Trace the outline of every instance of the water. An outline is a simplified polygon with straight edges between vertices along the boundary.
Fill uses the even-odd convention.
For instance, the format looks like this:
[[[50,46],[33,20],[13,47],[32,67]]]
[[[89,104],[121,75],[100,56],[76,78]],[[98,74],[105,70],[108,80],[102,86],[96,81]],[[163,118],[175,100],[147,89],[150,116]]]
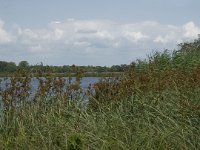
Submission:
[[[81,81],[81,86],[83,89],[87,89],[90,84],[92,85],[97,82],[99,81],[100,77],[83,77]],[[39,83],[37,79],[36,78],[32,78],[31,83],[31,95],[34,95],[38,87]],[[8,78],[4,81],[3,79],[5,78],[0,78],[0,80],[2,80],[2,82],[0,86],[2,89],[6,89],[5,88],[6,83],[10,83],[10,79]],[[76,81],[75,80],[75,77],[72,77],[72,82]],[[68,80],[68,78],[64,78],[66,79],[67,82]],[[0,103],[1,101],[1,95],[0,97]]]
[[[87,89],[90,84],[92,84],[92,85],[97,82],[99,81],[100,77],[83,77],[81,81],[81,86],[83,89]],[[35,78],[33,78],[31,82],[31,86],[33,90],[36,90],[38,86],[38,80]],[[75,77],[72,77],[72,82],[76,81],[75,80]],[[67,82],[68,80],[68,78],[64,78],[66,79]]]
[[[91,84],[93,84],[99,81],[100,77],[83,77],[81,81],[81,86],[84,90],[85,89]],[[38,80],[36,78],[32,78],[31,82],[31,86],[34,90],[35,89],[38,87]],[[5,82],[8,83],[9,83],[9,78],[5,81],[3,81],[4,78],[0,78],[0,80],[2,80],[2,86],[1,84],[2,88],[5,87]],[[75,77],[72,77],[72,82],[76,81],[75,80]],[[68,80],[68,78],[64,78],[67,80]]]

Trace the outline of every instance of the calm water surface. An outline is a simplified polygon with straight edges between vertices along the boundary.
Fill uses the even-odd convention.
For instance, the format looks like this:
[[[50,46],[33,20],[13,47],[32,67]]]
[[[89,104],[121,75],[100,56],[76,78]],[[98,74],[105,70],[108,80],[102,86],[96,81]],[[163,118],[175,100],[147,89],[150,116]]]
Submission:
[[[99,81],[100,77],[83,77],[81,81],[81,86],[83,89],[87,89],[90,84],[93,84]],[[31,94],[31,97],[34,96],[34,95],[37,90],[39,83],[37,79],[36,78],[32,78],[31,83],[31,92],[30,90]],[[5,81],[4,78],[0,78],[0,80],[2,80],[1,84],[0,86],[2,90],[5,88],[6,83],[10,83],[10,79],[8,77]],[[73,77],[72,80],[73,83],[75,81],[75,77]],[[0,95],[0,103],[1,105],[1,100],[2,100]],[[68,78],[65,78],[67,83],[68,79]]]
[[[99,81],[100,77],[83,77],[81,81],[81,86],[84,90],[85,89],[91,84],[93,84]],[[37,79],[36,78],[32,78],[31,83],[32,90],[36,90],[38,86],[38,84],[39,84]],[[4,88],[5,88],[5,84],[10,82],[9,78],[6,78],[8,79],[4,81],[3,79],[5,78],[0,78],[1,81],[2,79],[1,87]],[[75,77],[72,77],[72,82],[73,82],[75,81]],[[66,79],[67,82],[68,80],[68,78],[64,78]]]
[[[83,89],[87,89],[90,84],[93,84],[99,81],[100,79],[100,77],[83,77],[81,81],[81,85]],[[34,96],[36,91],[38,87],[38,83],[39,83],[37,79],[36,78],[32,78],[31,83],[31,91],[30,98]],[[0,88],[3,90],[5,88],[5,84],[10,82],[10,80],[8,77],[6,80],[2,80],[5,78],[0,78],[1,81],[2,79],[1,85],[0,83]],[[3,107],[2,102],[2,98],[0,95],[0,111]],[[73,77],[72,80],[72,82],[75,81],[75,77]],[[66,78],[66,83],[68,80],[68,78]],[[84,99],[87,100],[87,98]]]

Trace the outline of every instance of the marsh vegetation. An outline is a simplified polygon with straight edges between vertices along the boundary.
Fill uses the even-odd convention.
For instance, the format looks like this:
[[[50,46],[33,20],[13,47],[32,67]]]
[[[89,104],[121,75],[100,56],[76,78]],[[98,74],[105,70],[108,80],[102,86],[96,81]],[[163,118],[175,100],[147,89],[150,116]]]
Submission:
[[[145,60],[139,60],[129,65],[123,73],[115,77],[109,77],[103,78],[97,83],[88,87],[87,91],[83,91],[80,85],[83,74],[79,69],[73,68],[76,78],[76,82],[66,82],[63,77],[57,77],[52,74],[47,72],[43,78],[43,72],[39,69],[34,71],[34,75],[30,70],[20,69],[14,73],[10,83],[5,88],[0,90],[0,94],[2,99],[1,104],[0,129],[0,149],[67,149],[71,150],[80,149],[178,149],[199,149],[200,145],[199,141],[200,137],[200,38],[193,42],[180,44],[179,49],[173,52],[165,51],[161,53],[155,53]],[[39,80],[39,85],[36,93],[33,99],[28,99],[30,92],[30,81],[33,76]],[[87,102],[79,96],[84,93],[88,99]]]

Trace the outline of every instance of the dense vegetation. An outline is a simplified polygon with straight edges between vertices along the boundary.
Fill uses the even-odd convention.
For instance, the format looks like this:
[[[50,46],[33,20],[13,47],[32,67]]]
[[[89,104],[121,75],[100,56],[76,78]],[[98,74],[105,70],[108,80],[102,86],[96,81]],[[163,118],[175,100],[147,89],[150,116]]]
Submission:
[[[67,149],[71,150],[80,149],[177,149],[200,149],[200,142],[199,144],[200,135],[200,38],[193,42],[180,44],[178,50],[171,53],[167,51],[160,53],[155,53],[146,60],[133,63],[127,68],[123,75],[116,77],[104,78],[94,85],[88,88],[87,92],[83,91],[80,86],[81,78],[81,72],[77,69],[73,68],[76,75],[76,82],[72,83],[61,77],[54,77],[51,73],[42,78],[40,69],[34,74],[40,83],[37,91],[32,100],[28,99],[30,92],[29,84],[33,74],[26,71],[28,70],[20,70],[10,79],[10,83],[3,89],[1,89],[2,103],[2,111],[0,125],[0,149]],[[85,98],[86,93],[87,101]]]

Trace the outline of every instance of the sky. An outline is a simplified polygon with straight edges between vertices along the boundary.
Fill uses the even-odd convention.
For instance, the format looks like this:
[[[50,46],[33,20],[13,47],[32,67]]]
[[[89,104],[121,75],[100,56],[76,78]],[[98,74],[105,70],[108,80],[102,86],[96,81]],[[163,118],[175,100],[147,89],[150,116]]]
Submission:
[[[197,38],[200,33],[200,21],[199,12],[200,0],[108,0],[0,0],[0,61],[14,61],[17,65],[20,61],[25,60],[34,65],[42,62],[47,65],[95,65],[108,66],[120,64],[128,64],[137,59],[144,59],[149,55],[156,51],[162,51],[166,49],[172,50],[176,48],[178,43],[191,41]]]

